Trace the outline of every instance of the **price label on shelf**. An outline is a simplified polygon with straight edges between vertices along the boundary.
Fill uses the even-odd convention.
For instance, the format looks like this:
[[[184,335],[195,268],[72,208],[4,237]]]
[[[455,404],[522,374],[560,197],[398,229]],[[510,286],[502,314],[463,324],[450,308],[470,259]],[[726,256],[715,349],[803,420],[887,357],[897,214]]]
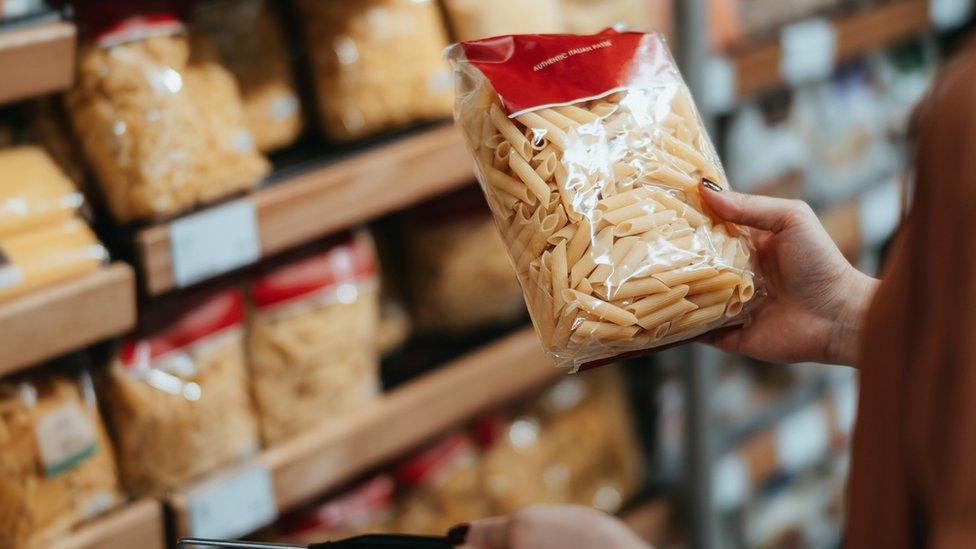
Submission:
[[[781,50],[780,73],[789,84],[796,84],[825,79],[833,73],[837,50],[837,39],[835,27],[828,19],[814,18],[786,26],[781,30],[780,39]]]
[[[973,14],[974,0],[930,0],[929,5],[929,15],[932,23],[936,29],[945,31],[954,29],[963,25]]]
[[[254,262],[260,258],[260,247],[257,228],[256,214],[253,205],[248,200],[240,200],[179,219],[170,224],[170,236],[174,279],[177,287],[184,287]]]
[[[707,113],[715,115],[730,112],[736,104],[737,88],[737,74],[734,67],[726,57],[717,56],[709,58],[705,66],[705,82],[702,92],[702,99],[703,107]]]
[[[190,534],[195,537],[226,539],[240,537],[272,523],[277,518],[277,510],[272,478],[269,470],[261,466],[255,466],[247,469],[229,478],[205,487],[194,493],[188,503]]]

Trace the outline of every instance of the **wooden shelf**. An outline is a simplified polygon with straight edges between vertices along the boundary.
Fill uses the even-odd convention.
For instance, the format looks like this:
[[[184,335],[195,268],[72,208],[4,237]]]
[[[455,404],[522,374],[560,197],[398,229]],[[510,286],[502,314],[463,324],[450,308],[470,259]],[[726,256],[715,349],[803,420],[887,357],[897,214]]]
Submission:
[[[163,512],[161,503],[155,500],[144,499],[135,502],[84,525],[75,531],[52,544],[49,549],[129,549],[136,546],[142,549],[163,549],[167,546],[165,533]]]
[[[470,161],[459,132],[451,124],[407,136],[391,143],[374,147],[337,162],[276,182],[245,197],[255,209],[261,257],[274,254],[340,230],[406,207],[458,188],[474,180]],[[148,294],[157,295],[175,288],[169,224],[160,224],[140,231],[136,238],[137,253],[143,276],[143,284]]]
[[[880,48],[922,34],[930,28],[929,13],[929,0],[901,0],[896,2],[834,18],[837,41],[836,63],[853,59]],[[778,41],[771,41],[746,47],[732,53],[730,57],[737,74],[737,96],[744,99],[784,84],[780,73],[781,49]]]
[[[3,83],[0,87],[0,104],[41,96],[68,88],[73,83],[75,56],[76,26],[67,22],[51,22],[32,26],[18,27],[7,30],[0,30],[0,75],[4,75]]]
[[[0,303],[0,375],[4,375],[90,344],[124,333],[134,325],[136,317],[134,273],[125,263],[116,263],[78,279],[65,282],[22,297]]]
[[[170,500],[178,536],[201,534],[201,525],[193,524],[189,510],[192,501],[216,486],[231,482],[244,471],[253,471],[255,466],[266,468],[272,479],[275,503],[279,512],[293,508],[342,485],[358,475],[399,456],[448,429],[469,420],[478,413],[508,401],[563,375],[543,353],[534,331],[525,329],[470,353],[389,393],[361,413],[340,423],[325,425],[319,430],[263,452],[251,463],[233,471],[225,472],[201,484],[179,492]]]

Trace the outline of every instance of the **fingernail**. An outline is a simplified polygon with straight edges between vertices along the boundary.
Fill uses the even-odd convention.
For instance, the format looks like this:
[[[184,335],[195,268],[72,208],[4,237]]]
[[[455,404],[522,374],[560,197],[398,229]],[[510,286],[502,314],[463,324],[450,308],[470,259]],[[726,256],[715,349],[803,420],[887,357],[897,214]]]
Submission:
[[[702,185],[711,190],[717,192],[722,192],[724,189],[714,182],[706,178],[702,178]]]
[[[456,546],[463,545],[467,538],[470,529],[470,525],[466,523],[462,523],[451,528],[447,534],[447,542]]]

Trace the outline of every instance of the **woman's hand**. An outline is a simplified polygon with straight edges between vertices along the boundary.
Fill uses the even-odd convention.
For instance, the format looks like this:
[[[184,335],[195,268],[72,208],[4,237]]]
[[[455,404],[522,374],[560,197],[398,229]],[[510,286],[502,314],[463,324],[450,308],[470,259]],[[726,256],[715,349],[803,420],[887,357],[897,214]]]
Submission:
[[[858,271],[846,260],[823,228],[812,209],[805,202],[741,194],[701,184],[701,193],[707,203],[719,218],[751,228],[752,240],[758,252],[758,261],[764,275],[768,297],[753,313],[749,325],[718,336],[714,342],[717,347],[766,361],[783,363],[807,361],[851,365],[855,362],[862,320],[878,281]]]
[[[452,529],[449,539],[464,549],[649,549],[648,545],[616,518],[596,510],[579,506],[562,505],[558,506],[535,506],[524,509],[510,516],[485,519],[474,522],[469,526],[463,526]]]

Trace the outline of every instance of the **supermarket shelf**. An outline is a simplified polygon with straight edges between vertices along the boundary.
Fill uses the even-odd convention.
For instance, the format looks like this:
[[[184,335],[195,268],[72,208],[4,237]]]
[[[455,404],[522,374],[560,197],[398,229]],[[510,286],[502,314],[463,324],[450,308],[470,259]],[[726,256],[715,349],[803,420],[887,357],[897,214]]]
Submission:
[[[83,526],[70,534],[51,544],[50,549],[129,549],[136,546],[142,549],[165,549],[166,543],[163,512],[161,503],[155,500],[145,499],[135,502]]]
[[[393,142],[368,149],[351,157],[277,181],[245,198],[255,210],[260,253],[262,257],[277,253],[356,224],[361,223],[455,189],[473,181],[471,165],[459,132],[450,124],[404,137]],[[136,238],[138,260],[142,269],[144,288],[151,295],[157,295],[176,288],[169,224],[160,224],[140,231]]]
[[[451,427],[460,424],[480,412],[516,397],[564,374],[543,353],[532,329],[524,329],[472,352],[391,392],[360,414],[261,453],[254,462],[177,493],[170,499],[178,535],[200,535],[211,530],[205,525],[193,522],[191,509],[200,506],[198,502],[256,467],[267,469],[272,479],[274,503],[279,511],[287,510],[338,487],[360,474],[402,454]],[[264,525],[256,522],[247,526],[253,530]]]
[[[71,85],[74,75],[76,27],[72,23],[58,21],[31,26],[19,27],[0,31],[0,74],[5,75],[3,83],[0,87],[0,104],[39,96],[65,89]]]
[[[116,263],[75,280],[70,281],[0,304],[0,375],[4,375],[67,352],[123,333],[134,325],[136,316],[135,285],[132,269],[124,263]]]
[[[896,2],[838,17],[833,20],[837,38],[836,63],[853,59],[887,45],[919,35],[930,28],[929,11],[929,0],[901,0]],[[778,42],[772,41],[746,47],[731,54],[731,62],[736,71],[737,97],[747,98],[776,87],[783,83],[780,71],[780,64],[782,52]]]

